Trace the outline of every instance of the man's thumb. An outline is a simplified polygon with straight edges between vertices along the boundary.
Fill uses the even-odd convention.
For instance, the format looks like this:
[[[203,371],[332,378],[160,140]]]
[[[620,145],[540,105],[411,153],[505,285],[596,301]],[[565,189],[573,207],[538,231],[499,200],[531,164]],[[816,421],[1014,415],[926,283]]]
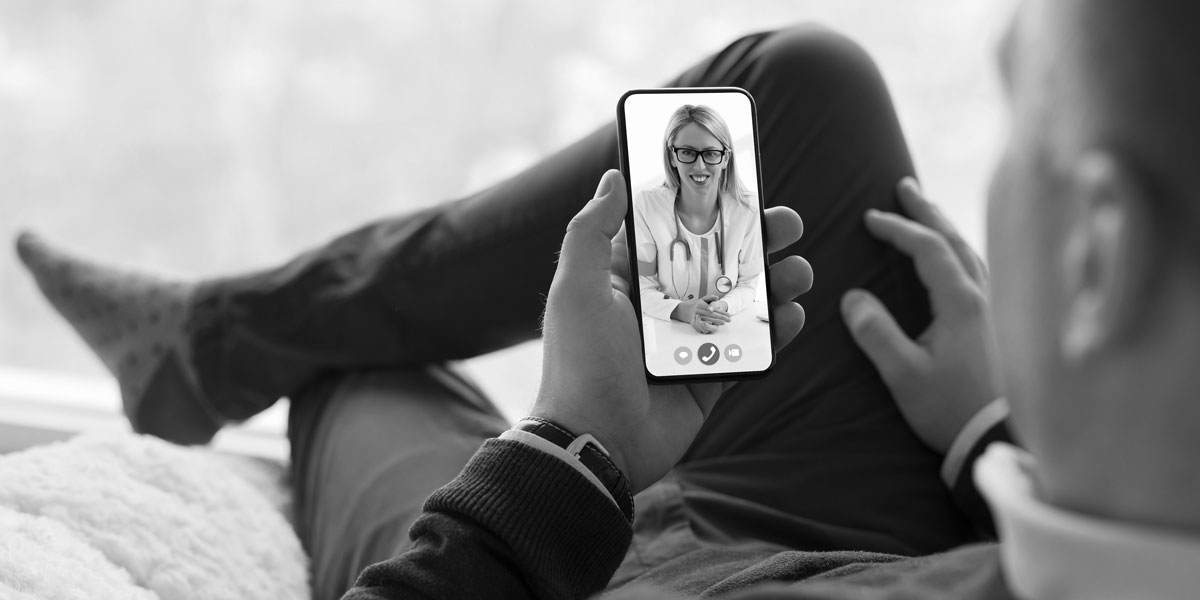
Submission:
[[[890,385],[893,378],[900,376],[913,367],[919,360],[923,351],[908,338],[889,312],[875,296],[863,290],[854,289],[847,292],[842,298],[841,309],[844,320],[856,343],[874,364],[886,383]]]
[[[596,285],[607,290],[611,284],[609,278],[612,250],[611,241],[618,231],[625,217],[627,208],[627,196],[624,179],[618,170],[608,170],[602,178],[595,195],[568,224],[559,260],[559,274],[571,277],[581,276],[599,281]]]

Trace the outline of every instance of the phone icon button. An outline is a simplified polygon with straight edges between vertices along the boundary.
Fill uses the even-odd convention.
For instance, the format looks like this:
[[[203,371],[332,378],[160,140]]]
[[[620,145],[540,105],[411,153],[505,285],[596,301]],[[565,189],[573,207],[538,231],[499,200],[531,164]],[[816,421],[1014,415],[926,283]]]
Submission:
[[[742,348],[736,344],[730,344],[725,349],[725,358],[731,362],[737,362],[742,358],[743,354]]]
[[[706,365],[713,365],[719,360],[721,352],[716,345],[711,343],[705,343],[698,348],[697,355],[700,361]]]
[[[692,358],[692,353],[691,349],[685,346],[681,346],[675,350],[674,357],[676,362],[681,365],[685,365],[689,363]]]

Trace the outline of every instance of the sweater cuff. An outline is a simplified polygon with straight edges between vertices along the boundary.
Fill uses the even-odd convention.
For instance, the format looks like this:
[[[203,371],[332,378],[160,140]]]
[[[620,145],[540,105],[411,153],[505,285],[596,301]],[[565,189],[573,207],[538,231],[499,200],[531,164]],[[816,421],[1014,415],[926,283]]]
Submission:
[[[511,548],[513,561],[525,574],[531,585],[553,597],[586,597],[604,589],[623,558],[633,536],[630,524],[605,491],[598,489],[582,474],[555,456],[514,440],[488,439],[455,479],[432,494],[425,503],[424,511],[459,515],[477,523],[504,541]]]
[[[611,498],[611,494],[600,480],[576,457],[557,445],[537,435],[521,430],[511,429],[502,433],[498,439],[505,440],[513,440],[527,445],[554,456],[570,466],[583,475],[595,486]]]
[[[1008,416],[1010,411],[1007,403],[1003,397],[990,403],[969,420],[952,444],[943,461],[941,471],[942,479],[947,486],[953,488],[960,475],[966,458],[984,435],[988,432],[997,424],[1005,420]]]

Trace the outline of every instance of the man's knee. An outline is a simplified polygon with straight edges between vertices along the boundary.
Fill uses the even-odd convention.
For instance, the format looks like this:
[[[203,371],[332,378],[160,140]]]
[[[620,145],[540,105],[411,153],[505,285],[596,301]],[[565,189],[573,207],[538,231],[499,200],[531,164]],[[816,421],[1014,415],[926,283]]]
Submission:
[[[824,89],[829,90],[883,90],[881,75],[873,59],[859,44],[844,35],[820,25],[806,24],[782,29],[771,34],[764,39],[758,49],[761,55],[755,66],[760,75],[777,83],[794,86],[796,90]]]

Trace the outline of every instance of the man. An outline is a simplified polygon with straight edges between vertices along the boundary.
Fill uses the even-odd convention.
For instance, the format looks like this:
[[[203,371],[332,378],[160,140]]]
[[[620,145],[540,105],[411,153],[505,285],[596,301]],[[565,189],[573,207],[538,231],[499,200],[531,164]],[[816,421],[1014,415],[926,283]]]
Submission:
[[[1004,404],[994,402],[1003,381],[1017,434],[1036,459],[1007,447],[988,452],[975,472],[998,517],[1003,541],[920,558],[903,557],[970,539],[930,484],[929,463],[878,409],[870,380],[850,372],[859,365],[834,350],[839,341],[819,289],[806,298],[813,321],[783,356],[799,377],[776,374],[757,385],[649,387],[644,383],[619,227],[627,204],[619,174],[606,173],[593,200],[570,222],[546,308],[543,380],[531,420],[484,443],[454,480],[428,497],[405,545],[394,542],[415,488],[384,479],[435,481],[456,458],[438,424],[459,419],[458,432],[492,431],[481,410],[456,409],[444,391],[462,384],[417,379],[401,407],[392,388],[362,384],[407,377],[360,375],[310,381],[293,399],[292,436],[302,536],[320,575],[386,557],[363,572],[348,598],[469,597],[580,597],[611,589],[615,598],[731,593],[750,598],[941,597],[1106,598],[1193,597],[1196,591],[1200,478],[1192,466],[1197,418],[1194,357],[1200,356],[1200,277],[1192,235],[1200,226],[1192,161],[1200,154],[1197,119],[1186,111],[1200,100],[1191,32],[1198,9],[1162,0],[1031,0],[1023,5],[1001,54],[1014,117],[1013,137],[991,193],[989,225],[1001,374],[996,373],[985,268],[910,180],[899,184],[897,201],[872,192],[878,176],[908,171],[892,125],[874,105],[860,113],[845,106],[879,92],[870,75],[840,80],[855,92],[791,112],[776,107],[821,95],[783,85],[791,69],[805,68],[803,83],[861,66],[839,43],[799,36],[784,69],[770,52],[754,53],[779,38],[748,38],[675,83],[696,85],[713,72],[752,89],[763,110],[764,177],[828,185],[810,195],[820,201],[839,182],[868,193],[847,196],[805,220],[821,235],[805,250],[824,281],[855,278],[871,289],[846,291],[840,306],[853,337],[873,361],[912,431],[946,460],[944,471],[971,508],[970,466],[984,441],[1003,437]],[[319,304],[293,290],[286,303],[276,300],[254,326],[239,321],[213,350],[193,341],[198,360],[163,364],[200,372],[208,416],[218,421],[244,416],[256,395],[274,400],[283,379],[302,377],[318,361]],[[376,261],[351,237],[266,276],[220,284],[243,292],[209,297],[209,304],[253,312],[253,298]],[[772,266],[777,323],[787,339],[804,324],[804,311],[789,301],[813,282],[803,260],[788,258]],[[926,328],[903,267],[860,242],[836,215],[881,205],[863,215],[869,233],[912,257],[934,313]],[[71,297],[57,287],[56,257],[27,238],[21,252],[52,301],[70,318]],[[794,214],[777,208],[767,215],[770,249],[792,248],[801,231]],[[437,241],[473,203],[464,203],[414,229]],[[401,442],[419,440],[438,451],[387,455],[373,442],[392,433]],[[369,305],[338,302],[333,323],[350,332]],[[290,332],[302,317],[307,352],[272,352]],[[240,355],[253,356],[255,369],[286,365],[248,386]],[[366,336],[333,338],[338,361],[359,351]],[[780,164],[786,150],[817,139],[818,153]],[[780,381],[804,389],[800,402],[759,392],[780,392]],[[767,194],[793,203],[797,190],[768,183]],[[167,387],[169,372],[160,369],[147,379],[150,389]],[[477,437],[453,437],[456,451],[473,450]],[[560,162],[574,164],[597,153],[567,151]],[[633,527],[627,494],[642,490]],[[332,500],[355,499],[349,511],[328,511]],[[779,133],[801,118],[813,119],[790,136]],[[346,295],[370,287],[352,277]],[[230,393],[212,394],[214,379]],[[827,365],[808,352],[831,354]]]
[[[879,566],[851,562],[817,576],[822,582],[752,589],[739,598],[887,597],[1182,598],[1200,595],[1200,473],[1194,467],[1200,423],[1195,362],[1200,353],[1200,235],[1200,173],[1193,166],[1200,153],[1200,74],[1193,28],[1200,11],[1183,3],[1106,0],[1031,0],[1023,5],[1001,50],[1002,69],[1013,112],[1013,133],[990,195],[989,226],[999,349],[1015,428],[1031,455],[1005,447],[989,452],[976,473],[999,519],[1003,543]],[[652,481],[681,455],[687,442],[662,438],[664,404],[684,391],[647,391],[635,353],[607,357],[596,348],[637,348],[633,316],[622,296],[600,294],[609,277],[606,241],[618,232],[626,201],[618,175],[608,174],[595,198],[570,225],[546,313],[546,375],[533,413],[597,438],[632,481]],[[905,183],[900,191],[914,219],[872,212],[865,217],[869,229],[913,257],[933,303],[935,323],[915,342],[901,331],[878,302],[864,292],[847,293],[843,309],[856,338],[878,367],[913,428],[934,448],[948,449],[991,382],[985,272],[947,223]],[[600,515],[583,515],[536,529],[546,540],[532,541],[518,526],[524,517],[476,507],[481,489],[507,484],[479,466],[505,464],[504,448],[486,446],[455,483],[435,494],[412,532],[417,545],[410,553],[367,570],[351,597],[415,597],[459,543],[484,562],[490,551],[536,544],[575,539],[580,551],[534,564],[504,563],[503,572],[537,583],[542,576],[611,564],[625,548],[595,527]],[[572,500],[589,487],[582,481],[543,503]],[[777,562],[808,560],[781,555]]]

